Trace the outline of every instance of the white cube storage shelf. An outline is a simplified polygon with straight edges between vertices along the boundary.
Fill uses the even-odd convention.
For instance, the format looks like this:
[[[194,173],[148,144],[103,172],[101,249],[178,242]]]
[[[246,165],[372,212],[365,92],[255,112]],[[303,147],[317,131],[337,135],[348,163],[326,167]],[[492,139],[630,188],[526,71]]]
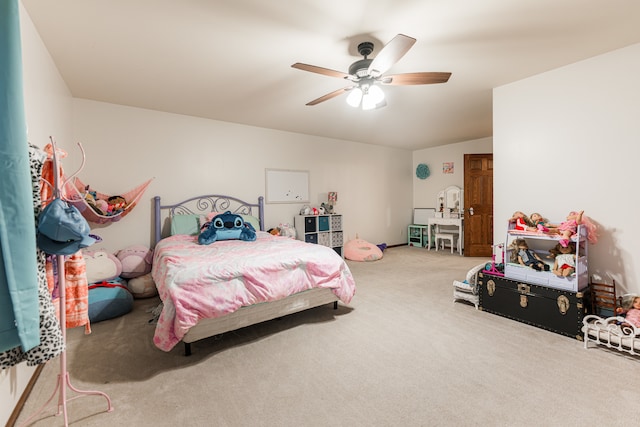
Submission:
[[[334,214],[325,214],[323,215],[299,215],[294,218],[294,224],[296,231],[297,239],[302,240],[308,243],[317,244],[333,248],[340,256],[343,256],[343,243],[342,216]]]

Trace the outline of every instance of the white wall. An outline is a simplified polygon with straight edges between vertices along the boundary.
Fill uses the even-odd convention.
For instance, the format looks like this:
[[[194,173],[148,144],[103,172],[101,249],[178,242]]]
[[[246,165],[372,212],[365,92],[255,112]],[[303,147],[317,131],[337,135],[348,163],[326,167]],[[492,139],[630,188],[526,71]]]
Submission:
[[[600,241],[589,248],[589,271],[610,283],[615,279],[619,292],[640,292],[640,267],[637,262],[639,251],[635,246],[640,240],[640,229],[633,224],[634,216],[640,207],[637,194],[635,173],[640,152],[640,128],[637,123],[640,115],[640,43],[495,89],[494,94],[494,210],[495,217],[494,238],[496,242],[504,242],[506,222],[514,211],[540,212],[552,221],[561,222],[571,210],[582,210],[600,225]]]
[[[464,154],[481,154],[493,152],[492,138],[489,137],[470,141],[414,151],[413,156],[413,205],[417,208],[437,208],[436,204],[437,194],[452,184],[464,189]],[[417,166],[421,163],[427,164],[431,173],[427,179],[418,179],[415,173]],[[443,174],[443,166],[445,162],[454,162],[454,174]]]
[[[343,227],[347,238],[359,237],[374,243],[400,244],[406,242],[406,226],[411,220],[412,209],[411,192],[411,152],[407,151],[266,129],[79,99],[74,99],[73,141],[82,143],[87,155],[85,168],[80,175],[83,182],[104,193],[115,194],[126,192],[151,177],[156,177],[141,201],[128,216],[105,227],[94,227],[93,231],[104,239],[98,245],[112,252],[133,244],[151,245],[151,201],[153,196],[160,195],[166,203],[174,203],[199,194],[227,194],[251,201],[265,194],[265,168],[308,170],[310,174],[310,189],[311,205],[318,206],[324,202],[328,191],[338,191],[339,198],[336,210],[343,215]],[[265,221],[267,228],[286,222],[291,223],[303,204],[266,204]],[[80,164],[79,149],[64,141],[70,157],[65,161],[65,172],[71,174]]]
[[[20,3],[20,18],[22,45],[24,91],[25,103],[25,110],[29,136],[29,141],[38,146],[43,147],[47,144],[49,136],[54,136],[58,139],[68,139],[71,134],[71,97],[53,62],[22,5]],[[0,370],[0,424],[5,425],[26,387],[34,372],[35,368],[23,363],[8,369]]]
[[[449,185],[463,185],[463,154],[494,152],[494,216],[506,220],[514,210],[541,211],[552,220],[560,220],[569,210],[583,209],[601,225],[601,240],[591,251],[590,271],[619,283],[624,289],[640,292],[634,246],[640,232],[634,227],[627,226],[626,215],[633,214],[638,207],[632,184],[640,130],[636,125],[640,100],[640,44],[496,89],[494,93],[494,137],[430,149],[409,152],[112,105],[83,100],[73,100],[26,13],[21,6],[26,112],[31,142],[43,147],[51,134],[70,154],[64,165],[69,174],[80,163],[74,142],[82,142],[87,154],[87,164],[81,178],[103,192],[116,193],[129,190],[152,175],[157,177],[138,207],[122,221],[94,231],[104,237],[103,247],[113,251],[131,244],[150,244],[151,196],[158,194],[171,203],[193,194],[210,191],[233,194],[250,199],[264,194],[264,168],[303,169],[310,170],[312,203],[319,205],[327,191],[339,191],[338,211],[343,214],[347,237],[359,236],[375,243],[406,243],[406,227],[411,221],[412,207],[433,207],[437,192]],[[34,370],[23,364],[0,372],[0,421],[6,422]],[[299,205],[267,205],[267,227],[292,220]],[[433,176],[423,181],[415,178],[415,167],[422,162],[429,164]],[[442,162],[454,161],[456,172],[452,175],[442,175]],[[499,221],[495,226],[495,242],[505,240]]]
[[[412,212],[411,189],[411,152],[362,144],[265,129],[72,98],[32,23],[21,5],[26,114],[30,141],[44,148],[52,135],[69,156],[62,161],[65,172],[70,175],[79,167],[81,158],[76,143],[81,142],[86,152],[86,166],[80,174],[84,182],[105,193],[116,194],[128,191],[150,177],[156,178],[137,207],[120,222],[94,227],[93,231],[104,239],[100,246],[112,251],[134,244],[151,244],[151,198],[159,194],[167,202],[173,203],[194,195],[206,193],[230,194],[250,201],[265,193],[265,168],[309,170],[311,204],[317,206],[324,202],[328,191],[337,191],[339,195],[337,210],[342,215],[346,239],[360,237],[375,243],[401,244],[406,242],[406,226],[410,223]],[[21,364],[0,374],[1,421],[6,423],[35,369]],[[267,229],[283,222],[291,222],[303,205],[287,204],[268,204],[265,215]]]

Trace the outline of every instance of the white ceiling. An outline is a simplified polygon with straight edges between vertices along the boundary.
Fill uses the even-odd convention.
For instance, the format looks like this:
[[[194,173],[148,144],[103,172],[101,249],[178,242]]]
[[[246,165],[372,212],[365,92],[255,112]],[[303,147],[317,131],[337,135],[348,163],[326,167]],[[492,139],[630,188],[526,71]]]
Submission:
[[[414,150],[492,136],[492,88],[622,47],[640,42],[640,1],[628,0],[215,0],[21,0],[74,97],[300,133]],[[413,86],[384,86],[388,105],[380,110],[364,111],[347,106],[345,94],[315,106],[304,106],[307,102],[347,85],[341,79],[293,69],[291,64],[301,62],[346,72],[350,64],[361,58],[355,48],[360,41],[373,41],[375,46],[372,57],[399,32],[418,39],[415,44],[386,74],[425,71],[447,71],[453,74],[445,84]]]

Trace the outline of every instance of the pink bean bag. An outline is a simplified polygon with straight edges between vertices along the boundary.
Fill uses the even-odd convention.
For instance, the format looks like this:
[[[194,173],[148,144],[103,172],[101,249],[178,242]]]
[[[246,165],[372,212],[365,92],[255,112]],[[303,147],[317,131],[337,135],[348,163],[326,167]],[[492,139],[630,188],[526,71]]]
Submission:
[[[344,255],[346,259],[354,261],[375,261],[381,259],[383,256],[382,250],[377,246],[362,239],[354,239],[356,240],[351,240],[344,245]]]

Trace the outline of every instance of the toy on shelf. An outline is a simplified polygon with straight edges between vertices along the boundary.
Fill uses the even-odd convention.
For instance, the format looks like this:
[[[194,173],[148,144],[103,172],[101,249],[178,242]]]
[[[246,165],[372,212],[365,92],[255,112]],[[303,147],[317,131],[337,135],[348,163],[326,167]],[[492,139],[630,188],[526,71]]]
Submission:
[[[559,243],[550,250],[550,257],[555,259],[552,271],[556,276],[565,277],[575,274],[576,268],[576,247],[575,242],[569,242],[566,247]]]
[[[585,215],[583,210],[579,211],[573,211],[568,214],[565,221],[559,224],[558,229],[561,237],[560,242],[562,246],[567,247],[569,242],[578,232],[578,226],[582,226],[585,227],[589,243],[593,244],[597,243],[598,238],[597,233],[597,226]]]
[[[595,224],[579,212],[568,215],[567,224],[563,226],[557,222],[558,226],[558,233],[540,231],[517,230],[514,220],[508,221],[505,249],[506,253],[504,271],[504,276],[510,279],[575,292],[585,288],[589,285],[588,268],[588,245],[597,242]],[[537,264],[543,268],[536,270],[514,260],[514,253],[518,253],[518,248],[514,246],[514,240],[524,239],[532,252],[542,258],[546,255],[551,254],[548,258],[555,258],[556,254],[561,255],[555,272],[552,271],[554,264],[553,260],[544,260],[544,265]],[[558,246],[572,249],[564,250],[565,254],[561,254],[559,250],[554,253]],[[575,266],[571,269],[573,256],[571,252],[575,253]],[[554,225],[545,223],[545,227],[552,229]],[[564,227],[566,233],[562,235]],[[571,230],[575,227],[575,232]]]
[[[530,219],[533,225],[538,231],[549,234],[558,234],[557,225],[553,224],[549,224],[547,220],[539,213],[535,212],[530,215]]]
[[[537,228],[529,217],[520,211],[516,211],[512,216],[509,221],[515,223],[514,229],[520,231],[537,231]]]
[[[492,262],[486,265],[484,271],[491,274],[498,276],[504,276],[503,270],[504,268],[503,264],[496,264],[495,259],[496,261],[495,247],[502,249],[502,259],[504,262],[504,243],[499,243],[501,244],[493,245],[492,250]]]
[[[549,271],[549,266],[543,262],[543,261],[536,253],[529,249],[529,247],[525,239],[519,238],[512,241],[512,248],[511,261],[518,263],[521,265],[526,266],[538,271]]]

